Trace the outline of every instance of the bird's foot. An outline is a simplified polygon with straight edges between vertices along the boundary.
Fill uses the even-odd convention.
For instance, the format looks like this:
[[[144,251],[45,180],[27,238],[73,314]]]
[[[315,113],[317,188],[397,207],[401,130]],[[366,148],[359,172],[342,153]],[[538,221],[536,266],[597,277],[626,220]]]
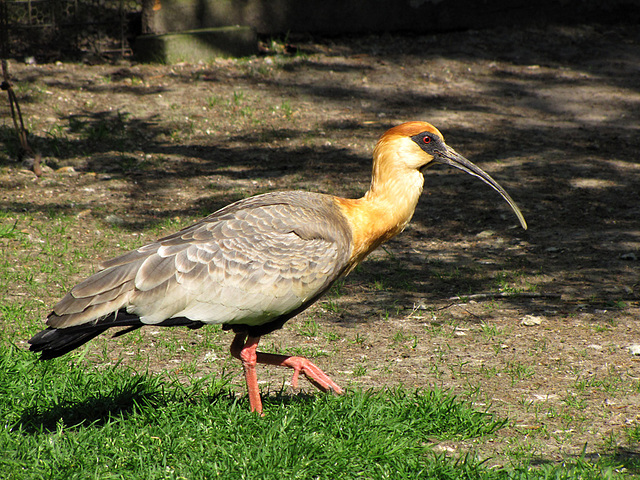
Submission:
[[[292,368],[294,372],[291,382],[292,388],[298,388],[298,379],[301,372],[309,381],[319,389],[325,392],[331,392],[335,394],[342,394],[343,390],[325,374],[322,370],[307,359],[303,357],[268,354],[258,352],[257,359],[258,363],[264,363]]]
[[[294,389],[298,387],[298,379],[301,372],[307,379],[320,390],[337,394],[342,394],[343,390],[334,382],[319,368],[307,359],[303,357],[289,356],[258,352],[257,348],[260,337],[249,337],[245,334],[240,333],[235,336],[230,349],[233,356],[241,360],[243,365],[251,409],[253,411],[262,414],[262,404],[257,380],[256,367],[257,363],[288,367],[294,370],[291,383]]]

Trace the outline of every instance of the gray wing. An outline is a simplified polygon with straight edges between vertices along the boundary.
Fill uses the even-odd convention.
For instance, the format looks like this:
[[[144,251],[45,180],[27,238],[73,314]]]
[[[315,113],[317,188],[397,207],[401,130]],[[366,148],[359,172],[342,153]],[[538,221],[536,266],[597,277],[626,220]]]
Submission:
[[[206,323],[260,325],[299,309],[319,296],[345,270],[350,252],[350,239],[346,223],[328,196],[301,192],[289,192],[257,196],[228,206],[184,230],[107,262],[102,270],[74,287],[54,308],[47,321],[51,327],[62,328],[89,323],[123,308],[146,324],[156,324],[170,318],[184,317]]]

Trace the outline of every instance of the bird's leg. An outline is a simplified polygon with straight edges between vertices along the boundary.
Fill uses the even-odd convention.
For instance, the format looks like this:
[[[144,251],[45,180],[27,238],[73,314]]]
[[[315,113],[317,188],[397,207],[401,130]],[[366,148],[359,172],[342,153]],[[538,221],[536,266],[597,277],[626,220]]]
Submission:
[[[307,359],[303,357],[279,355],[257,352],[257,363],[281,366],[292,368],[294,372],[291,383],[294,388],[297,388],[297,382],[300,373],[303,373],[309,381],[319,389],[325,392],[331,391],[336,394],[343,394],[342,389],[334,382],[319,368]],[[252,339],[250,336],[247,342]]]
[[[256,350],[260,337],[249,337],[244,333],[237,333],[232,342],[230,349],[232,355],[242,361],[250,404],[251,411],[262,414],[262,404],[257,379],[256,367],[257,361],[257,354]]]
[[[342,394],[343,390],[320,369],[307,359],[303,357],[281,355],[257,352],[257,346],[261,337],[251,337],[244,333],[237,333],[232,342],[230,348],[231,355],[241,360],[245,375],[251,410],[262,414],[262,404],[257,380],[256,365],[258,363],[292,368],[294,372],[291,384],[296,389],[299,375],[302,372],[311,383],[324,392],[332,392],[336,394]]]

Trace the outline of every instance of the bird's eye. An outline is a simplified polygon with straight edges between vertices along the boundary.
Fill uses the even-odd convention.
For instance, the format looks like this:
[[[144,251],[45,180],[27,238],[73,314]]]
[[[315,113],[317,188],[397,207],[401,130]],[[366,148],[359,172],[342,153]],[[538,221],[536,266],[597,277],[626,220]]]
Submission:
[[[429,136],[425,136],[424,138],[423,136],[423,141],[425,144],[429,144],[432,140],[433,139]]]

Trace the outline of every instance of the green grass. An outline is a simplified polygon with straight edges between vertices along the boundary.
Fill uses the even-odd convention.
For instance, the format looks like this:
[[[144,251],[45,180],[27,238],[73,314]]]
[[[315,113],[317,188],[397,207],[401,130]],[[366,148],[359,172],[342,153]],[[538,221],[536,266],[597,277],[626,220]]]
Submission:
[[[0,433],[0,477],[7,479],[48,478],[138,478],[321,479],[349,478],[378,479],[525,479],[616,478],[612,469],[580,459],[569,465],[546,465],[534,468],[526,464],[506,468],[491,468],[468,450],[453,458],[433,448],[438,442],[471,440],[494,434],[506,421],[474,409],[467,403],[438,389],[410,392],[404,390],[351,392],[339,397],[321,394],[315,396],[270,394],[264,398],[266,416],[260,417],[248,411],[246,398],[231,394],[225,378],[213,377],[185,383],[116,366],[103,369],[82,367],[64,358],[40,363],[31,353],[3,345],[0,349],[0,409],[3,421]]]
[[[502,441],[493,438],[506,421],[473,409],[469,403],[440,390],[352,392],[340,397],[320,394],[315,396],[266,393],[264,419],[249,413],[247,400],[220,377],[188,380],[203,373],[195,359],[220,348],[215,340],[221,329],[202,329],[200,341],[189,347],[193,356],[173,372],[158,376],[144,373],[148,347],[141,348],[139,333],[123,338],[127,359],[137,370],[122,365],[99,369],[79,353],[51,362],[37,362],[34,355],[9,346],[12,342],[29,337],[47,309],[38,299],[62,294],[81,269],[92,268],[84,246],[68,241],[76,217],[59,210],[39,217],[3,213],[1,237],[6,254],[0,261],[0,319],[4,328],[0,343],[0,478],[284,478],[443,478],[497,479],[526,478],[619,478],[616,469],[638,474],[638,464],[634,459],[619,461],[615,453],[601,460],[568,458],[568,464],[531,464],[534,460],[525,448],[520,456],[505,453],[505,458],[487,458],[486,445]],[[190,220],[171,220],[151,226],[142,239],[110,230],[105,244],[92,244],[92,253],[114,247],[112,236],[127,248],[178,228]],[[621,384],[614,370],[605,380],[576,376],[576,385],[581,392],[596,388],[615,393]],[[327,336],[328,341],[338,341],[341,337],[320,332],[318,322],[311,317],[296,327],[303,337]],[[502,373],[514,384],[532,375],[526,364],[511,362]],[[180,350],[184,340],[160,337],[153,340],[159,352]],[[415,347],[415,339],[398,329],[391,341],[397,346]],[[327,353],[307,344],[286,352],[317,357]],[[579,407],[582,397],[568,397],[557,416]],[[461,375],[464,365],[446,364],[444,358],[432,364]],[[356,364],[353,377],[370,375],[371,365]],[[454,455],[435,448],[441,441],[457,444]],[[492,340],[507,333],[487,327],[482,333]],[[437,335],[451,336],[451,322],[444,320]],[[638,428],[627,431],[628,443],[638,442]],[[351,343],[363,346],[369,339],[357,333]],[[336,305],[341,294],[339,285],[328,299]]]
[[[5,223],[0,223],[0,238],[15,238],[17,234],[16,231],[16,227],[18,223],[17,218],[12,224],[11,222]]]

